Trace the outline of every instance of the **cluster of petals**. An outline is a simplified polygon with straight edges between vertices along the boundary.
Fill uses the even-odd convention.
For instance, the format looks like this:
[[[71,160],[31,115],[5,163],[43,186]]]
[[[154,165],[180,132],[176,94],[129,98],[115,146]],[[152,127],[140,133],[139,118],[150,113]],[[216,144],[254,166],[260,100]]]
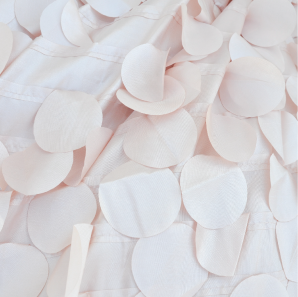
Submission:
[[[26,62],[27,50],[66,62],[87,85],[77,87],[65,78],[66,83],[48,82],[52,89],[42,86],[45,95],[28,122],[33,135],[24,148],[13,151],[10,146],[18,137],[8,130],[7,135],[0,135],[0,297],[195,297],[212,296],[247,297],[294,297],[297,293],[297,165],[298,161],[297,80],[297,0],[165,0],[166,4],[152,0],[5,0],[0,3],[0,72],[4,78],[22,69],[34,73]],[[10,97],[27,103],[26,87],[16,82],[13,88],[21,90]],[[126,43],[112,36],[123,29],[124,34],[144,30],[142,38],[129,35]],[[102,60],[101,76],[97,77],[89,69],[92,59]],[[0,109],[6,107],[1,101],[8,93],[2,85],[5,80],[0,77]],[[131,20],[138,20],[141,28],[136,28]],[[42,48],[43,42],[50,44],[49,49]],[[39,88],[38,76],[33,87]],[[94,84],[100,88],[87,89]]]

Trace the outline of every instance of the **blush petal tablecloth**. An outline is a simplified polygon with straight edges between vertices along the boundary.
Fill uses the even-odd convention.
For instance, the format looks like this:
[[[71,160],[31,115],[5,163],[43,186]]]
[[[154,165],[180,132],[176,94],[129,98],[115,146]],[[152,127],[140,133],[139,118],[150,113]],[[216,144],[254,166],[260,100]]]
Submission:
[[[297,297],[297,162],[298,158],[297,89],[297,0],[0,0],[0,297]]]

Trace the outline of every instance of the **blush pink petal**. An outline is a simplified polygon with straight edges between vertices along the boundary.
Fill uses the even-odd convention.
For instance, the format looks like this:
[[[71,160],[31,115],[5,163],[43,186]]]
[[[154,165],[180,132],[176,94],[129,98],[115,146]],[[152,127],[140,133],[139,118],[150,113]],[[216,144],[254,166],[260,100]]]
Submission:
[[[4,69],[8,61],[12,51],[13,45],[13,35],[9,27],[6,25],[2,23],[0,23],[0,74]]]
[[[171,76],[165,75],[164,78],[164,85],[163,100],[155,102],[151,102],[140,100],[130,94],[127,90],[123,89],[119,89],[116,94],[118,99],[122,103],[126,106],[134,110],[144,114],[153,115],[161,115],[168,114],[176,110],[184,104],[186,94],[185,89],[180,82]]]
[[[38,249],[33,246],[13,243],[4,243],[0,245],[0,268],[1,290],[1,294],[6,297],[27,296],[38,296],[45,285],[48,277],[48,263],[45,257]]]
[[[202,268],[196,259],[194,244],[195,231],[190,227],[185,224],[175,223],[165,231],[155,236],[140,239],[137,243],[134,249],[132,259],[132,269],[133,275],[138,287],[146,297],[179,297],[183,296],[194,288],[199,289],[207,279],[208,274],[206,270]]]
[[[162,51],[150,44],[144,44],[136,47],[127,54],[123,62],[121,70],[121,75],[123,83],[128,92],[135,97],[141,100],[151,102],[155,102],[163,100],[164,94],[164,81],[165,67],[168,51]]]
[[[13,44],[11,53],[8,61],[6,65],[6,67],[12,63],[26,48],[28,48],[32,41],[32,39],[26,34],[22,32],[16,31],[12,31],[13,37]]]
[[[298,205],[297,198],[297,183],[291,173],[286,170],[277,160],[274,154],[270,157],[270,170],[271,188],[269,194],[269,205],[271,210],[273,214],[276,219],[283,222],[293,220],[297,215],[297,209]]]
[[[237,115],[249,117],[261,116],[269,112],[275,108],[284,97],[285,87],[285,82],[282,73],[272,64],[266,60],[254,57],[243,57],[235,60],[228,65],[219,92],[221,101],[224,107],[231,112]]]
[[[183,201],[185,208],[192,218],[204,228],[213,229],[223,228],[232,224],[240,217],[246,205],[247,199],[247,186],[245,178],[239,167],[235,164],[219,157],[201,155],[197,155],[189,160],[184,166],[181,174],[180,183]]]
[[[65,179],[71,168],[73,161],[73,152],[63,153],[55,153],[53,154],[42,150],[37,144],[34,144],[23,151],[11,155],[2,162],[2,172],[5,180],[11,188],[25,195],[33,195],[46,192],[56,187]]]
[[[241,34],[245,20],[248,8],[252,0],[234,0],[230,2],[230,3],[214,21],[212,25],[217,28],[221,31],[224,32]]]
[[[214,20],[216,17],[214,13],[214,7],[215,5],[213,0],[197,0],[201,8],[201,12],[196,17],[195,15],[195,19],[201,22],[208,23],[206,24],[211,24]]]
[[[15,0],[2,0],[0,3],[0,9],[1,13],[0,20],[1,23],[7,24],[12,21],[15,17],[15,7],[14,9]]]
[[[78,296],[79,294],[81,282],[85,266],[86,259],[88,254],[89,245],[93,228],[93,226],[89,224],[76,224],[73,228],[70,256],[66,286],[65,297],[71,297]]]
[[[90,95],[82,92],[74,91],[69,91],[55,90],[46,98],[36,115],[34,123],[34,134],[37,144],[43,149],[49,152],[69,152],[80,148],[86,145],[87,137],[92,130],[97,127],[101,127],[102,121],[102,111],[100,106],[93,95]]]
[[[63,10],[68,1],[69,0],[56,0],[47,6],[43,11],[40,18],[40,25],[41,35],[48,40],[56,44],[67,46],[75,46],[71,43],[70,43],[63,33],[61,23],[61,18]]]
[[[249,42],[257,46],[266,47],[277,45],[289,37],[295,28],[296,16],[295,10],[290,2],[286,0],[275,0],[273,6],[271,0],[254,0],[249,7],[247,17],[246,17],[242,32],[243,37]]]
[[[82,183],[76,187],[60,186],[44,194],[38,195],[31,201],[28,211],[28,231],[31,239],[35,246],[45,253],[56,253],[68,246],[71,242],[71,240],[73,225],[78,224],[87,224],[91,223],[96,213],[97,206],[95,198],[92,192],[86,184]]]
[[[295,218],[288,222],[278,222],[276,228],[276,232],[278,244],[282,262],[283,268],[285,272],[286,276],[289,280],[297,283],[297,218]]]
[[[296,66],[298,66],[297,57],[298,54],[297,49],[297,44],[293,42],[291,42],[287,45],[287,49],[291,58]]]
[[[16,18],[19,24],[31,33],[35,37],[40,35],[40,18],[43,11],[50,3],[54,2],[54,0],[15,0],[15,12]]]
[[[211,25],[203,23],[197,21],[187,13],[187,8],[185,4],[181,4],[182,22],[182,41],[183,47],[188,54],[195,55],[207,55],[216,51],[220,48],[223,42],[223,38],[222,34],[218,29]]]
[[[10,156],[9,155],[8,152],[6,148],[3,144],[4,143],[0,142],[0,187],[3,192],[6,189],[7,185],[7,184],[4,178],[2,171],[2,164],[5,159]]]
[[[138,5],[143,1],[139,0],[111,0],[107,1],[103,0],[86,0],[88,4],[89,3],[91,7],[103,15],[110,17],[118,17],[124,14],[130,10],[134,7]]]
[[[273,277],[269,275],[265,274],[261,274],[253,276],[247,278],[238,285],[233,291],[230,297],[288,297],[286,289],[280,281]]]
[[[181,204],[181,194],[179,184],[172,172],[168,169],[155,169],[146,167],[132,161],[130,161],[115,169],[102,180],[99,187],[99,200],[103,214],[112,227],[119,232],[127,236],[138,238],[152,236],[161,233],[171,225],[177,217]]]
[[[12,191],[6,191],[8,192],[0,191],[0,233],[2,229],[8,212],[9,208]]]
[[[293,76],[290,76],[287,80],[286,84],[286,88],[289,95],[293,102],[298,106],[297,91],[297,77]]]
[[[86,142],[86,146],[74,151],[74,159],[72,167],[67,177],[65,178],[64,183],[70,186],[77,186],[81,181],[105,147],[113,135],[113,131],[107,128],[102,127],[100,128],[96,128],[92,131],[90,133],[87,138]]]
[[[298,150],[297,144],[298,124],[297,119],[291,114],[287,112],[283,111],[273,111],[265,115],[258,117],[258,120],[262,131],[268,140],[283,160],[285,165],[295,162],[298,158],[297,150]]]
[[[212,107],[209,107],[207,114],[206,123],[207,130],[209,139],[213,147],[220,156],[232,162],[243,162],[248,160],[253,154],[255,150],[257,141],[257,136],[255,131],[253,127],[249,124],[243,120],[230,116],[224,116],[212,113]]]
[[[185,90],[186,94],[185,95],[185,100],[183,104],[183,106],[187,105],[189,103],[197,97],[201,91],[201,73],[199,67],[194,64],[190,62],[184,62],[171,68],[166,71],[166,75],[168,75],[178,80]]]
[[[128,157],[136,162],[146,166],[158,168],[163,168],[176,165],[187,158],[194,150],[197,140],[197,129],[194,121],[190,115],[184,109],[180,109],[170,114],[161,116],[143,116],[136,120],[135,125],[130,127],[125,137],[123,145],[124,152]]]
[[[69,0],[63,9],[61,17],[61,24],[62,30],[65,36],[68,40],[68,41],[77,46],[82,46],[89,47],[93,45],[93,42],[87,33],[84,27],[80,18],[77,4],[75,0]]]
[[[208,56],[206,55],[191,55],[187,53],[183,48],[181,51],[180,51],[173,57],[168,61],[166,65],[167,67],[172,65],[176,63],[191,61],[195,61],[200,60]]]
[[[249,214],[243,214],[238,220],[231,225],[224,228],[213,230],[204,228],[198,224],[196,230],[196,252],[197,258],[202,267],[203,267],[208,271],[214,274],[222,276],[234,276],[240,254],[244,238],[249,217]]]

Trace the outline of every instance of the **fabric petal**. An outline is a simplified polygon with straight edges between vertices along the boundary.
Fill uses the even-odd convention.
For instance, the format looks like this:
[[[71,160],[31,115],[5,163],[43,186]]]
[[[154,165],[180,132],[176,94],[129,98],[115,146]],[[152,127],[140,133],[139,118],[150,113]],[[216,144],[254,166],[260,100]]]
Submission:
[[[191,116],[183,109],[180,109],[167,115],[159,116],[143,116],[136,120],[135,125],[130,127],[124,139],[123,148],[125,153],[128,157],[136,162],[146,166],[158,168],[163,168],[176,165],[188,157],[194,150],[197,140],[197,128]]]
[[[73,152],[74,156],[73,157],[74,159],[72,167],[69,173],[65,179],[64,183],[70,186],[77,186],[81,181],[105,147],[113,135],[113,131],[107,128],[102,127],[100,128],[96,128],[92,131],[89,134],[86,141],[86,146],[77,150]]]
[[[189,160],[184,166],[181,174],[180,183],[183,201],[185,207],[190,216],[204,228],[213,229],[223,228],[232,224],[240,217],[246,205],[247,199],[247,187],[245,178],[239,167],[233,163],[219,157],[201,155],[197,155]]]
[[[99,199],[102,211],[105,217],[114,229],[127,236],[134,237],[146,237],[155,235],[162,232],[172,224],[176,218],[181,205],[181,197],[180,188],[177,180],[173,174],[169,169],[155,169],[146,167],[131,161],[130,161],[115,169],[102,180],[99,187]]]
[[[155,236],[140,239],[137,243],[134,250],[132,258],[132,269],[134,277],[139,288],[146,297],[178,297],[182,296],[195,287],[198,291],[206,280],[208,275],[207,271],[200,266],[195,257],[194,240],[195,233],[193,229],[185,224],[175,223],[165,231]]]
[[[164,94],[164,81],[165,67],[168,51],[162,51],[150,44],[144,44],[136,47],[127,54],[122,64],[121,73],[123,84],[130,94],[139,99],[150,102],[155,102],[163,100]]]
[[[0,73],[3,71],[8,61],[12,51],[13,45],[13,35],[9,27],[6,25],[2,23],[0,23],[0,69]]]
[[[56,187],[65,179],[71,168],[73,161],[73,152],[63,153],[54,153],[54,154],[43,151],[37,144],[34,144],[23,151],[11,155],[2,162],[2,172],[5,180],[10,187],[15,190],[26,195],[33,195],[46,192]]]
[[[249,7],[247,17],[246,17],[242,33],[243,37],[252,44],[263,47],[267,47],[277,45],[291,35],[295,27],[296,15],[295,11],[291,3],[286,0],[275,0],[274,4],[273,6],[271,0],[254,0]]]
[[[185,100],[186,92],[182,85],[177,80],[170,76],[166,75],[164,78],[164,83],[163,100],[155,102],[151,102],[140,100],[130,94],[127,90],[123,89],[119,89],[116,94],[118,99],[122,103],[126,106],[134,110],[144,114],[153,115],[161,115],[168,114],[176,110],[184,104]]]
[[[266,60],[254,57],[246,57],[236,59],[227,66],[225,75],[220,88],[220,98],[224,107],[234,114],[249,117],[259,116],[267,113],[274,109],[283,98],[285,90],[285,82],[282,73],[272,64]]]
[[[202,23],[197,21],[187,13],[187,8],[185,4],[181,4],[182,22],[182,43],[184,48],[186,52],[192,55],[207,55],[216,51],[219,49],[223,42],[223,37],[221,32],[215,27],[208,24]]]
[[[78,46],[82,46],[89,47],[93,45],[93,42],[87,33],[84,27],[80,18],[78,9],[77,4],[75,0],[69,0],[63,9],[61,17],[61,24],[62,30],[66,38],[73,44]]]
[[[212,107],[210,107],[207,113],[206,124],[209,139],[212,145],[218,154],[229,161],[236,162],[243,162],[249,159],[253,154],[255,150],[257,141],[257,136],[255,131],[253,127],[248,123],[243,120],[235,118],[236,117],[218,115],[212,113]]]
[[[12,195],[12,191],[4,192],[5,191],[0,191],[0,233],[2,229],[7,215],[10,203],[11,195]]]
[[[32,246],[12,243],[0,244],[0,268],[1,290],[1,294],[6,297],[27,296],[38,296],[47,281],[48,275],[48,263],[44,255],[39,250]]]
[[[74,91],[69,91],[55,90],[46,98],[36,115],[34,123],[34,134],[37,144],[46,151],[51,152],[66,152],[78,149],[86,145],[86,141],[89,134],[95,127],[101,127],[102,121],[102,111],[100,106],[93,95],[90,95],[82,92]]]
[[[31,201],[28,212],[28,229],[29,235],[34,245],[44,252],[47,253],[56,253],[60,251],[71,243],[72,229],[75,224],[87,224],[91,223],[96,213],[97,206],[95,198],[92,192],[87,185],[82,183],[76,187],[60,186],[44,194],[38,195]]]
[[[288,297],[287,291],[283,285],[275,278],[269,275],[263,274],[258,275],[249,277],[240,283],[234,290],[231,295],[231,297]]]
[[[237,265],[244,238],[249,217],[249,214],[243,214],[238,220],[231,225],[217,230],[207,229],[197,224],[196,233],[196,253],[199,263],[208,271],[214,274],[224,276],[233,276]]]

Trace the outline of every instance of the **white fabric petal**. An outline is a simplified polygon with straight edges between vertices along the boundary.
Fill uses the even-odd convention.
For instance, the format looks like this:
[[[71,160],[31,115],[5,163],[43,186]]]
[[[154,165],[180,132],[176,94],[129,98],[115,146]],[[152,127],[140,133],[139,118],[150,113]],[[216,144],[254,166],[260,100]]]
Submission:
[[[283,285],[275,278],[269,275],[263,274],[258,274],[260,275],[250,277],[241,282],[235,289],[232,293],[230,297],[288,297],[287,291]]]
[[[172,224],[176,218],[181,205],[181,194],[179,185],[177,180],[173,174],[169,169],[155,169],[146,167],[131,161],[130,161],[115,169],[102,180],[99,189],[99,199],[102,211],[105,217],[114,229],[127,236],[134,237],[146,237],[155,235],[162,232]]]
[[[259,123],[262,131],[268,140],[283,160],[285,165],[295,162],[298,158],[297,149],[298,151],[297,142],[298,124],[297,120],[294,116],[287,112],[283,111],[273,111],[269,113],[258,118]]]
[[[298,106],[297,91],[297,77],[291,76],[287,79],[286,86],[286,88],[289,95],[293,102]]]
[[[13,46],[13,35],[9,27],[6,25],[2,23],[0,23],[0,75],[7,63],[11,54]]]
[[[259,116],[267,113],[274,109],[283,98],[285,90],[285,82],[282,73],[272,64],[266,60],[254,57],[244,57],[235,60],[227,66],[225,75],[220,88],[220,98],[224,107],[234,114],[249,117]]]
[[[296,14],[294,9],[290,2],[286,0],[275,0],[273,6],[271,0],[254,0],[249,7],[247,17],[246,17],[242,33],[243,37],[249,42],[258,46],[267,47],[276,45],[283,41],[291,35],[295,27]]]
[[[1,294],[6,297],[27,296],[38,296],[47,281],[48,275],[48,264],[46,258],[39,250],[32,246],[12,243],[0,244],[0,268],[1,290]]]
[[[206,280],[208,275],[207,271],[200,266],[195,257],[194,241],[195,231],[190,227],[185,224],[176,223],[162,233],[152,237],[140,239],[137,243],[134,250],[132,258],[132,269],[134,277],[139,288],[146,297],[178,297],[183,296],[195,287],[197,291]]]
[[[205,228],[197,224],[196,233],[196,252],[197,258],[202,267],[203,267],[208,271],[214,274],[224,276],[233,276],[237,265],[245,234],[249,216],[249,214],[243,214],[236,222],[231,225],[224,228],[214,230]]]
[[[6,217],[8,212],[11,198],[12,192],[13,191],[6,191],[8,192],[0,191],[0,233],[2,229],[5,222]]]
[[[214,229],[222,228],[232,224],[240,217],[245,207],[247,199],[247,185],[243,174],[239,168],[233,163],[219,157],[201,155],[197,155],[189,160],[184,166],[181,175],[180,182],[184,206],[193,219],[199,223],[203,228]]]
[[[269,194],[269,202],[270,208],[275,218],[280,221],[289,221],[293,219],[297,216],[297,207],[298,203],[297,198],[297,184],[295,181],[293,176],[284,168],[279,163],[276,158],[274,154],[270,157],[270,170],[271,188]]]

